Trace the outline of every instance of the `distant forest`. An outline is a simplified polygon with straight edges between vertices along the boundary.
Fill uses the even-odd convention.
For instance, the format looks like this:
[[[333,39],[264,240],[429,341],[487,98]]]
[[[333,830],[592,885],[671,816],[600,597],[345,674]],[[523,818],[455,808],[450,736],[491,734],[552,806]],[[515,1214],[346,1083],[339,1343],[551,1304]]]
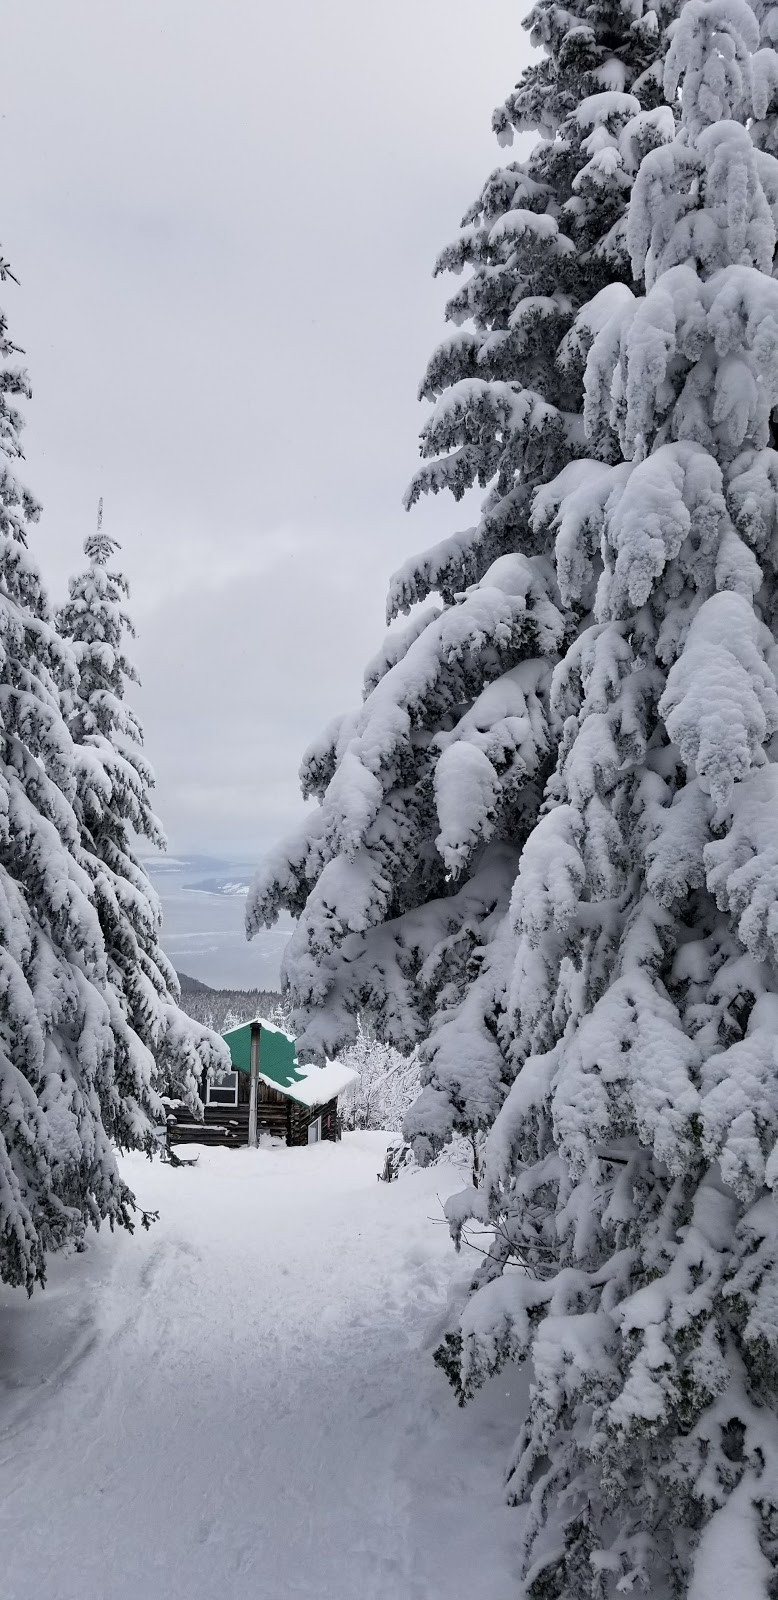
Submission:
[[[178,975],[181,988],[181,1007],[190,1017],[220,1033],[229,1027],[261,1015],[276,1020],[284,1005],[280,992],[257,989],[215,989],[179,971]]]

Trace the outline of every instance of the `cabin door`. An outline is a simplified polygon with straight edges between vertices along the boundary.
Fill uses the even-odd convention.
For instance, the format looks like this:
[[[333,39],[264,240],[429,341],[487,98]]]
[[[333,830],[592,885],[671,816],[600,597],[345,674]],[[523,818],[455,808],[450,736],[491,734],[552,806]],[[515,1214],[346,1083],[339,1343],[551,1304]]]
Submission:
[[[321,1116],[308,1125],[308,1143],[313,1144],[321,1141]]]

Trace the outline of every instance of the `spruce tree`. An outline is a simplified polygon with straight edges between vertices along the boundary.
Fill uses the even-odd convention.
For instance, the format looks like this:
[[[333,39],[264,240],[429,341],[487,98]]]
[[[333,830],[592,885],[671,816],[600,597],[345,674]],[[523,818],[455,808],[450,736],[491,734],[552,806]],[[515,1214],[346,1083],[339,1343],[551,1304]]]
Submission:
[[[118,1083],[132,1083],[134,1043],[139,1040],[154,1060],[152,1081],[157,1091],[186,1100],[195,1113],[201,1111],[199,1094],[203,1073],[228,1065],[224,1046],[215,1034],[186,1015],[179,1007],[180,993],[177,976],[160,945],[161,906],[134,846],[134,839],[144,839],[157,848],[165,848],[164,834],[150,804],[154,775],[144,755],[142,726],[125,698],[127,684],[137,683],[137,673],[125,650],[125,638],[135,634],[126,606],[130,591],[126,576],[108,566],[119,546],[102,529],[102,500],[97,531],[84,542],[88,568],[69,583],[69,599],[57,617],[60,631],[71,640],[79,678],[67,702],[68,721],[75,748],[75,809],[81,829],[82,846],[105,945],[110,986],[121,1013],[115,1069]],[[109,1129],[118,1141],[133,1143],[132,1128],[120,1124],[128,1102],[121,1093]]]
[[[391,582],[388,617],[421,606],[403,631],[394,631],[366,672],[363,708],[334,722],[303,759],[302,790],[321,802],[297,836],[272,853],[260,871],[247,907],[249,936],[286,906],[300,921],[287,950],[285,975],[295,1007],[294,1026],[302,1049],[331,1054],[354,1036],[361,1012],[384,1039],[406,1053],[422,1040],[424,1090],[413,1125],[429,1142],[444,1139],[456,1125],[471,1133],[492,1124],[514,1072],[497,1025],[516,941],[508,909],[523,844],[535,824],[555,752],[549,698],[553,670],[583,622],[585,604],[562,601],[552,558],[553,538],[533,513],[533,494],[585,455],[583,370],[587,352],[605,314],[614,282],[628,300],[631,271],[625,236],[625,207],[642,154],[674,136],[673,112],[660,102],[664,25],[674,10],[599,0],[566,8],[541,0],[525,24],[544,52],[493,119],[498,138],[508,144],[516,130],[539,129],[543,137],[529,156],[494,171],[435,270],[465,274],[446,311],[454,329],[430,360],[419,394],[435,406],[421,433],[422,462],[406,500],[446,489],[457,499],[476,482],[488,490],[479,523],[407,563]]]
[[[438,1354],[463,1398],[509,1358],[532,1360],[531,1402],[510,1469],[509,1492],[523,1506],[527,1593],[534,1600],[571,1595],[613,1598],[640,1586],[656,1597],[774,1596],[778,1546],[778,1212],[773,1188],[778,1178],[778,647],[778,454],[774,445],[778,396],[778,168],[774,148],[778,59],[746,0],[687,0],[672,39],[663,82],[669,104],[682,103],[682,123],[672,145],[645,155],[629,206],[628,239],[642,296],[616,292],[586,359],[587,432],[598,477],[562,480],[536,498],[538,519],[555,534],[557,578],[564,598],[590,597],[592,617],[555,671],[551,707],[561,742],[547,807],[525,847],[512,905],[520,937],[502,1029],[518,1075],[486,1142],[483,1183],[448,1206],[455,1232],[472,1217],[495,1226],[495,1243],[457,1329]]]
[[[110,976],[108,959],[76,812],[76,756],[63,713],[63,697],[74,692],[78,674],[70,647],[56,631],[40,573],[27,548],[28,528],[38,520],[41,508],[13,470],[22,456],[18,400],[31,394],[26,373],[18,366],[4,315],[0,315],[0,681],[0,1199],[0,1278],[30,1288],[44,1276],[46,1252],[70,1241],[80,1242],[86,1226],[103,1220],[132,1227],[134,1200],[118,1173],[111,1137],[149,1148],[162,1109],[152,1086],[153,1060],[140,1040],[126,1034]],[[0,282],[12,277],[6,262],[0,262]]]

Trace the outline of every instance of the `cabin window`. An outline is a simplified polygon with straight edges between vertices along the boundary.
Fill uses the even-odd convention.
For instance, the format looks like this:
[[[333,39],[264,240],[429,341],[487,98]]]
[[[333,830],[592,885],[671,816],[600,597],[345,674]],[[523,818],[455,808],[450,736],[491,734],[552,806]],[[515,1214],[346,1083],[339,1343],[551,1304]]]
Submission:
[[[321,1141],[321,1131],[322,1121],[321,1116],[308,1125],[308,1143],[311,1144]]]
[[[238,1071],[232,1071],[224,1074],[220,1081],[214,1082],[209,1079],[207,1089],[207,1104],[218,1106],[237,1106],[238,1094]]]

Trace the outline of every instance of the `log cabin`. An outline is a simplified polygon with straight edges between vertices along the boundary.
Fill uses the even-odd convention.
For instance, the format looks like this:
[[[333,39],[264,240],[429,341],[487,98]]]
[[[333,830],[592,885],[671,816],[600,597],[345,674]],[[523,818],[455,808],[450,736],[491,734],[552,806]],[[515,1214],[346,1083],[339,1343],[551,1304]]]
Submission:
[[[294,1038],[261,1017],[228,1030],[222,1035],[230,1051],[232,1070],[215,1079],[204,1075],[201,1091],[204,1121],[198,1121],[182,1103],[170,1103],[168,1118],[168,1144],[192,1143],[243,1146],[251,1143],[252,1044],[255,1053],[256,1135],[269,1134],[284,1140],[289,1147],[339,1138],[337,1108],[339,1095],[359,1074],[335,1061],[323,1067],[299,1065]]]

